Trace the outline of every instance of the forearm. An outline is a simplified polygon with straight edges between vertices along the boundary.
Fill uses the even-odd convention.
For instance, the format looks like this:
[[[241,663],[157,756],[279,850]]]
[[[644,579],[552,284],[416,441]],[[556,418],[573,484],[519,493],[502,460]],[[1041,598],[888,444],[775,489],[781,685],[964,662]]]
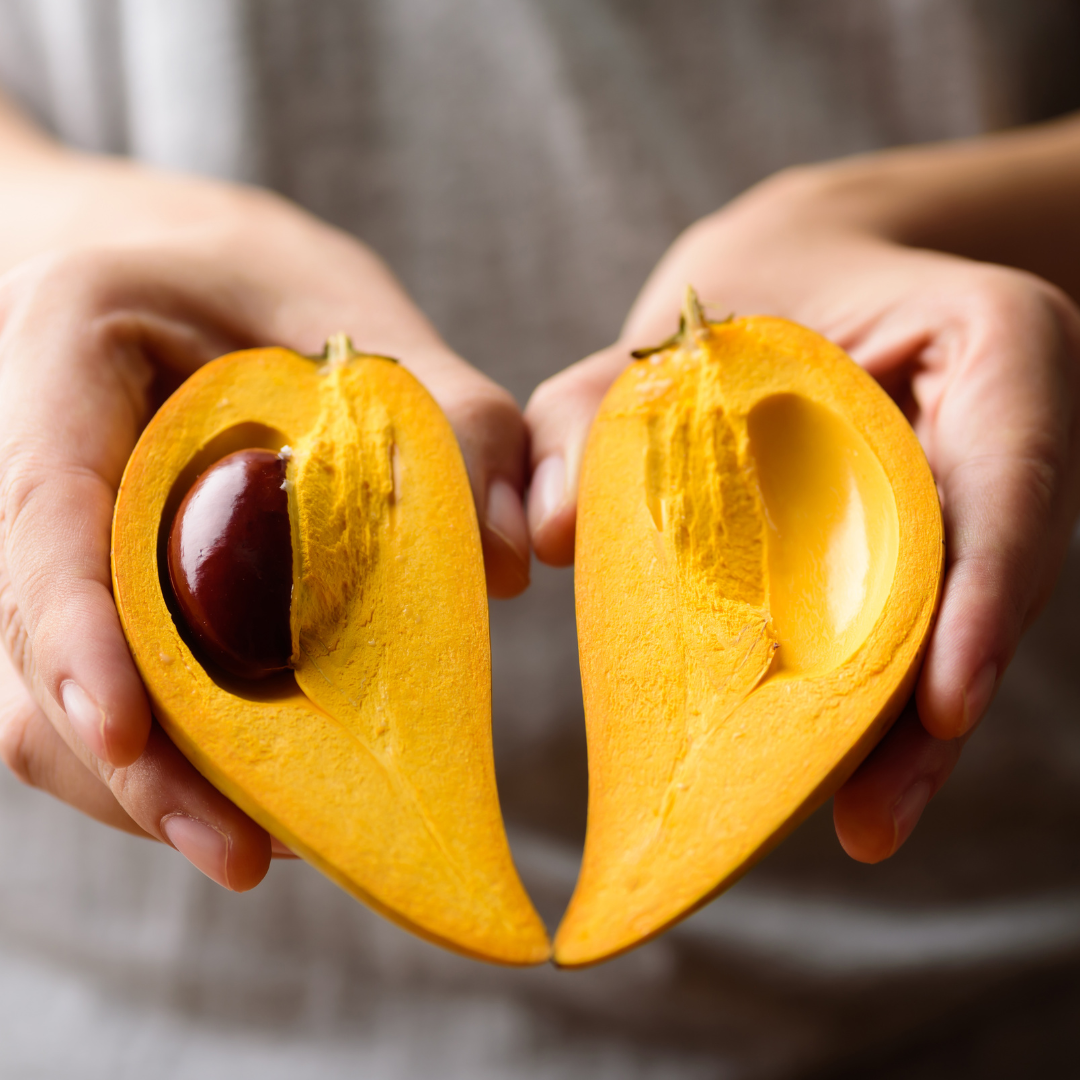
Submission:
[[[1027,271],[1051,282],[1080,301],[1080,156],[1080,115],[1060,121],[982,138],[880,152],[782,171],[689,228],[664,255],[640,293],[621,333],[622,346],[632,348],[658,341],[675,318],[687,281],[720,313],[772,312],[807,324],[852,348],[866,325],[873,298],[866,295],[867,282],[898,272],[902,257],[912,269],[930,251]]]
[[[786,213],[809,214],[822,226],[846,225],[907,246],[926,248],[1029,271],[1051,281],[1080,300],[1080,166],[1080,115],[1049,123],[980,138],[865,155],[785,173],[745,199],[747,211],[756,203],[787,203]]]

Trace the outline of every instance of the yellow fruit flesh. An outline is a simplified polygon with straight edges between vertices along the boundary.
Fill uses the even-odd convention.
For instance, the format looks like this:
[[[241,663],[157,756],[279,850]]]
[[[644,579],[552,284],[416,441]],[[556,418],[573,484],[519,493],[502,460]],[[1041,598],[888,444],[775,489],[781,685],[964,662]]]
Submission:
[[[541,963],[549,955],[548,938],[514,870],[499,810],[490,740],[490,667],[484,575],[469,485],[453,433],[432,399],[404,369],[382,358],[362,357],[321,365],[284,350],[268,349],[225,357],[198,372],[153,419],[130,462],[118,497],[113,540],[115,593],[128,639],[162,725],[197,768],[252,817],[353,894],[417,934],[477,958],[511,964]],[[186,645],[168,609],[159,572],[161,539],[184,492],[200,470],[234,448],[290,446],[288,475],[296,579],[292,617],[296,672],[264,683],[245,683],[206,669]]]
[[[760,318],[691,326],[678,343],[628,368],[608,394],[590,436],[580,488],[576,564],[579,640],[589,741],[590,797],[586,850],[577,890],[556,939],[555,961],[569,967],[603,960],[663,930],[730,883],[838,785],[892,721],[909,692],[937,599],[942,565],[942,532],[935,487],[912,431],[879,387],[837,349],[809,331],[777,319]]]
[[[758,404],[748,416],[748,434],[768,528],[769,607],[780,649],[773,669],[793,673],[825,672],[843,661],[864,641],[882,612],[895,574],[898,531],[895,500],[883,469],[863,437],[829,410],[795,394],[774,396]]]

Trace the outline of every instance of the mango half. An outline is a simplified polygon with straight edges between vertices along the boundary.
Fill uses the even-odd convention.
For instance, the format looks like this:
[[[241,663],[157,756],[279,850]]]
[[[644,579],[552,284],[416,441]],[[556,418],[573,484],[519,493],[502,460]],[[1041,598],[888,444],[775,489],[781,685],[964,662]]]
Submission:
[[[320,361],[275,347],[230,354],[198,370],[148,424],[126,468],[116,503],[112,542],[114,591],[124,629],[160,724],[197,769],[255,820],[352,894],[418,935],[476,958],[516,965],[544,962],[549,954],[547,935],[514,869],[500,813],[490,735],[490,661],[485,581],[478,529],[469,483],[454,434],[435,402],[407,370],[387,358],[357,354],[340,338]],[[253,446],[278,451],[290,448],[286,478],[295,562],[291,620],[294,670],[254,683],[228,676],[197,658],[173,616],[164,549],[175,512],[199,473],[232,451]]]
[[[838,787],[890,725],[910,695],[938,600],[943,568],[943,529],[935,484],[913,430],[881,388],[836,346],[805,328],[768,316],[709,323],[690,293],[680,334],[629,367],[609,390],[589,435],[580,487],[575,562],[577,619],[589,755],[589,802],[586,844],[579,882],[555,941],[555,963],[576,967],[609,958],[659,933],[726,888]]]

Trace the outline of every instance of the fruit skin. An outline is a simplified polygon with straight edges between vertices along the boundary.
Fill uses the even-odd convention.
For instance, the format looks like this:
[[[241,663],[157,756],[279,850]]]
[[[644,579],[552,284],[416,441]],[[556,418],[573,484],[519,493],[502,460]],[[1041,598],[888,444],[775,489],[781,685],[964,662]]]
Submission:
[[[260,678],[288,668],[292,650],[290,613],[293,578],[292,540],[285,486],[286,460],[280,455],[267,450],[249,449],[230,454],[201,475],[181,503],[170,532],[168,546],[169,577],[182,617],[204,653],[227,671],[242,678]]]
[[[403,367],[385,358],[354,355],[340,346],[322,363],[276,347],[231,354],[201,368],[154,416],[129,461],[118,495],[113,526],[113,587],[124,630],[161,725],[198,770],[265,828],[343,887],[407,929],[468,956],[505,964],[538,964],[550,955],[546,933],[516,874],[499,812],[490,735],[490,665],[486,594],[479,535],[468,479],[452,429],[430,396]],[[198,473],[231,451],[256,445],[275,452],[287,445],[293,450],[287,471],[296,569],[292,632],[298,658],[295,672],[253,683],[217,676],[202,666],[184,641],[166,603],[164,548],[173,514]],[[359,577],[334,581],[335,574],[359,571]]]
[[[579,492],[575,569],[580,657],[589,748],[590,798],[585,854],[577,889],[555,939],[555,963],[582,967],[612,957],[660,933],[726,888],[832,793],[885,732],[911,694],[937,603],[943,570],[943,529],[934,481],[911,427],[877,384],[837,348],[812,332],[780,319],[761,317],[706,324],[691,296],[680,335],[624,372],[607,394],[590,434]]]

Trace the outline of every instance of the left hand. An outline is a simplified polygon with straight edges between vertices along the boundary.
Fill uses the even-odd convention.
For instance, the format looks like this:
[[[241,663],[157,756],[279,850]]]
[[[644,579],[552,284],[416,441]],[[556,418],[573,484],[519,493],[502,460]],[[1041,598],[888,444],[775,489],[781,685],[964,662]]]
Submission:
[[[272,342],[310,353],[335,329],[350,331],[361,348],[400,357],[441,405],[456,433],[473,487],[490,594],[514,595],[528,584],[528,542],[520,494],[525,472],[525,428],[513,398],[451,351],[370,249],[279,199],[262,192],[152,174],[128,164],[74,163],[64,158],[54,165],[61,190],[106,173],[108,179],[74,241],[16,266],[0,278],[0,651],[0,761],[22,779],[110,824],[169,843],[212,879],[237,892],[255,886],[265,874],[275,847],[269,835],[198,773],[156,724],[113,605],[109,565],[110,527],[119,479],[140,431],[166,392],[219,353]],[[145,211],[119,240],[90,243],[95,225],[135,204]]]

